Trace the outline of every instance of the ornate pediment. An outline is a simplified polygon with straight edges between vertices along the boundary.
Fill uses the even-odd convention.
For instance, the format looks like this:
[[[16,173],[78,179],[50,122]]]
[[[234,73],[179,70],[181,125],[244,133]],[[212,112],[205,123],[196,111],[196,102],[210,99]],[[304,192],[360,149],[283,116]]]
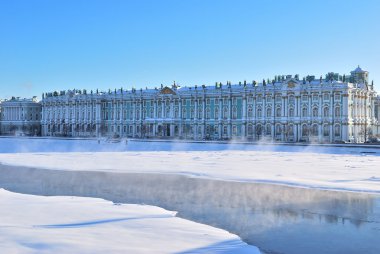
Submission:
[[[168,87],[165,87],[161,89],[159,93],[162,94],[169,94],[176,95],[176,94],[172,89]]]
[[[288,88],[294,88],[298,86],[299,82],[297,80],[293,79],[289,79],[288,81],[287,79],[284,83],[284,85]]]

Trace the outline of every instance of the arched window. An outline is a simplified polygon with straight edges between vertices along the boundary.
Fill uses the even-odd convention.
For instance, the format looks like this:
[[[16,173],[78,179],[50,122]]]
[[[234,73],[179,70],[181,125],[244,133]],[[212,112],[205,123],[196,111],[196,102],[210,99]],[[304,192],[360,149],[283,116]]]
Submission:
[[[281,125],[279,124],[277,125],[276,126],[275,130],[276,134],[277,135],[281,135]]]
[[[260,118],[262,117],[262,110],[263,109],[259,108],[257,110],[257,117]]]
[[[312,116],[314,117],[318,117],[318,108],[316,107],[314,107],[312,111]]]
[[[237,108],[234,106],[232,109],[232,118],[235,119],[237,118]]]
[[[252,107],[248,107],[248,117],[251,118],[253,117],[253,111]]]
[[[219,108],[217,105],[214,110],[214,119],[218,119],[219,117]]]
[[[318,125],[317,124],[313,124],[311,132],[311,135],[316,136],[318,136]]]
[[[302,135],[303,137],[308,136],[308,127],[305,123],[303,126],[302,124]]]
[[[271,115],[272,112],[272,109],[271,108],[267,108],[266,115],[267,117],[271,117],[272,113]]]
[[[224,119],[227,119],[228,117],[228,108],[226,107],[224,107],[223,116]]]
[[[323,115],[324,117],[328,117],[329,115],[329,109],[326,105],[326,107],[324,107],[323,111]]]
[[[272,125],[268,124],[266,126],[266,135],[271,135],[271,126]]]
[[[330,135],[329,126],[330,125],[326,124],[323,126],[323,134],[326,138],[327,137]]]
[[[294,136],[294,126],[293,125],[289,125],[288,128],[287,132],[288,130],[288,136]]]
[[[335,107],[335,117],[339,117],[342,115],[340,113],[341,111],[339,106]]]
[[[340,137],[341,133],[341,129],[339,124],[337,124],[336,126],[335,124],[334,133],[335,137]]]
[[[249,124],[248,127],[248,135],[251,136],[253,135],[253,128],[252,124]]]
[[[306,107],[305,107],[303,108],[302,109],[302,117],[307,117],[308,113],[308,111]]]
[[[261,124],[258,124],[256,127],[256,135],[258,135],[258,136],[262,135],[262,133],[263,129]]]
[[[237,135],[237,127],[238,126],[234,125],[232,127],[232,135],[235,136]]]
[[[276,108],[276,117],[281,117],[281,107],[277,107],[279,108]]]
[[[289,117],[294,117],[294,108],[289,108]]]

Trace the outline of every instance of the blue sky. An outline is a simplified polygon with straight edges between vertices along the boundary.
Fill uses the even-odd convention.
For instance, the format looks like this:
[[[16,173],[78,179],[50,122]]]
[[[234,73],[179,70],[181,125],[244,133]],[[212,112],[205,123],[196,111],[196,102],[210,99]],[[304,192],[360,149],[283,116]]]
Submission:
[[[128,89],[172,84],[173,80],[182,85],[213,85],[217,80],[224,83],[227,79],[233,82],[259,80],[279,74],[321,75],[331,71],[347,74],[359,64],[370,73],[370,79],[375,79],[375,87],[380,91],[380,1],[376,0],[317,0],[313,1],[273,0],[250,1],[198,0],[156,1],[72,0],[0,0],[0,99],[12,96],[28,97],[55,90],[74,89],[105,90],[123,87]]]

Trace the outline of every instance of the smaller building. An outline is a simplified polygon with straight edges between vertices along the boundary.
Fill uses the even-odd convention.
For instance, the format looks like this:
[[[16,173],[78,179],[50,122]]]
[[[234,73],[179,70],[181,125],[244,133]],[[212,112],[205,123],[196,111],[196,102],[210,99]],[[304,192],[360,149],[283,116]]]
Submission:
[[[0,134],[3,135],[36,136],[41,134],[41,104],[37,101],[37,97],[26,99],[21,99],[18,97],[13,97],[9,100],[5,100],[1,102],[0,107],[1,107],[0,114]]]

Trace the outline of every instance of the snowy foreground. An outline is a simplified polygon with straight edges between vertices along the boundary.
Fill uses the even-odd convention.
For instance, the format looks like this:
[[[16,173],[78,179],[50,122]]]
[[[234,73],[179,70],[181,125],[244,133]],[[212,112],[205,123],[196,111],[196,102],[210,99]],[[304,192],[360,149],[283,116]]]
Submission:
[[[285,152],[233,151],[212,151],[172,152],[168,151],[162,152],[133,152],[69,153],[48,153],[0,154],[0,163],[4,164],[62,170],[118,172],[127,173],[149,173],[178,174],[201,178],[248,182],[259,182],[280,184],[324,189],[358,191],[380,193],[380,156],[340,154],[325,154],[305,152],[289,153]]]
[[[0,188],[0,253],[253,253],[260,253],[256,247],[248,245],[240,240],[240,238],[223,230],[175,217],[175,212],[168,211],[158,207],[144,205],[124,204],[115,204],[101,199],[74,197],[46,197],[12,193]]]

